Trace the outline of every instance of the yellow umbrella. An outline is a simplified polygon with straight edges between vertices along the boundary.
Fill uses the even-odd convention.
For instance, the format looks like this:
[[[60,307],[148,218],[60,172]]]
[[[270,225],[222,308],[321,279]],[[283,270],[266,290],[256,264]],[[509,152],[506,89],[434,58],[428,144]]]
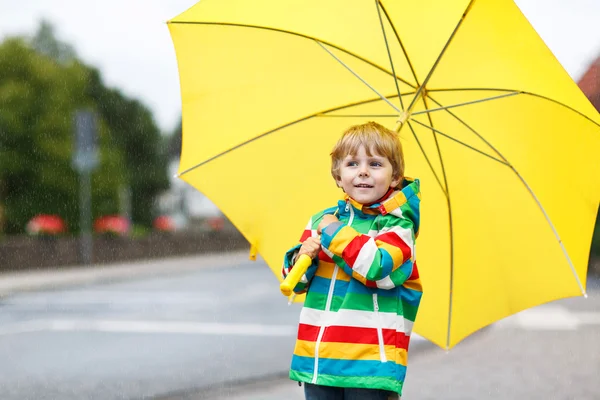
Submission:
[[[473,332],[508,315],[551,300],[585,293],[586,275],[591,238],[600,196],[600,117],[511,0],[311,0],[291,1],[203,0],[168,23],[179,64],[183,112],[183,144],[179,176],[209,197],[229,218],[279,277],[284,251],[296,243],[310,215],[333,204],[341,195],[329,173],[329,151],[345,127],[372,120],[399,131],[406,158],[408,176],[421,178],[422,216],[417,258],[425,291],[414,331],[448,349]]]

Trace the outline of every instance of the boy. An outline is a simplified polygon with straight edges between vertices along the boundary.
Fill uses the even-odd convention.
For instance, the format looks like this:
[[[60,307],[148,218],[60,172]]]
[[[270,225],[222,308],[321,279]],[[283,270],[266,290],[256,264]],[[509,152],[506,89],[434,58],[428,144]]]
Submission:
[[[286,252],[283,271],[284,278],[299,255],[307,253],[314,261],[294,290],[295,293],[308,293],[301,313],[297,339],[291,366],[290,379],[305,383],[306,400],[398,399],[404,383],[410,334],[422,294],[415,258],[414,245],[419,226],[419,181],[404,177],[404,163],[402,149],[396,133],[374,122],[348,128],[333,149],[331,173],[337,184],[345,193],[345,201],[339,201],[338,206],[327,209],[312,217],[298,245]]]

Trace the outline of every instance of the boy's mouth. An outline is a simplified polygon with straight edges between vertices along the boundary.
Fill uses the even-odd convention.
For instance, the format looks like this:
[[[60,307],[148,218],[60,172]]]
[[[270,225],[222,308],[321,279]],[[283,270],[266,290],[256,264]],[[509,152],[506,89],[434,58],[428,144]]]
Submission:
[[[364,184],[359,184],[357,185],[353,185],[357,188],[373,188],[373,186],[372,185]]]

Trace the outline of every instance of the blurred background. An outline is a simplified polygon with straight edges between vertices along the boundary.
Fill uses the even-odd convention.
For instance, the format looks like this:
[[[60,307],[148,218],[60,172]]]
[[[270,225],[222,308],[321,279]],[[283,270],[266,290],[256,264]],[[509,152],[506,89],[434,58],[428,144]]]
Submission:
[[[3,0],[0,4],[0,235],[4,249],[2,268],[17,268],[72,264],[88,261],[103,262],[117,259],[102,249],[102,242],[79,250],[76,242],[67,238],[90,234],[95,237],[119,237],[120,254],[127,259],[127,244],[137,240],[156,234],[184,232],[195,233],[217,232],[230,227],[217,208],[201,194],[175,177],[181,144],[180,102],[176,61],[165,20],[193,5],[193,1],[174,1],[167,6],[159,2],[107,2],[100,6],[92,2],[60,1],[51,2],[27,0],[19,5]],[[55,243],[62,251],[38,254],[36,242],[26,241],[27,237],[56,238]],[[76,114],[91,117],[89,129],[77,129]],[[165,255],[152,246],[159,257]],[[169,253],[175,254],[179,251],[174,247]],[[89,248],[100,247],[95,253]]]
[[[22,235],[78,235],[89,218],[94,233],[140,238],[157,231],[198,230],[222,230],[225,221],[216,207],[197,191],[175,178],[181,142],[180,104],[176,59],[165,22],[194,4],[194,0],[157,1],[105,1],[100,5],[90,1],[56,0],[22,0],[18,5],[7,0],[0,0],[0,133],[0,234],[5,242]],[[600,52],[600,34],[594,27],[600,12],[600,4],[592,0],[580,0],[572,5],[564,1],[521,0],[517,3],[568,72],[594,104],[599,108],[598,59]],[[78,152],[75,114],[79,111],[92,112],[95,119],[93,132],[94,148]],[[82,207],[88,207],[82,198],[82,170],[75,165],[77,155],[89,160],[83,168],[90,176],[89,215],[82,216]]]
[[[247,243],[211,201],[176,177],[181,140],[179,83],[175,55],[165,22],[194,4],[195,0],[104,0],[0,0],[0,280],[0,372],[0,399],[163,398],[214,398],[231,394],[238,385],[285,376],[291,352],[298,307],[288,308],[278,292],[275,279],[264,263],[247,263]],[[596,0],[516,0],[517,4],[586,96],[600,111],[600,3]],[[590,259],[590,273],[600,274],[600,221],[597,221]],[[244,295],[223,296],[220,285],[243,276],[230,292]],[[257,394],[255,398],[297,398],[275,394]],[[121,271],[99,269],[100,265],[120,265]],[[259,281],[249,289],[241,284],[248,280]]]
[[[165,21],[195,4],[195,0],[102,2],[63,0],[23,0],[18,3],[0,0],[0,235],[3,245],[26,236],[76,236],[83,231],[135,239],[140,239],[158,231],[214,231],[229,227],[219,210],[204,196],[175,177],[181,143],[180,100],[176,58]],[[600,34],[595,27],[600,11],[600,3],[594,0],[563,1],[519,0],[518,4],[561,63],[594,104],[599,108],[598,59],[600,52]],[[77,112],[91,113],[95,124],[88,135],[93,147],[78,143],[75,120]],[[55,260],[56,265],[79,263],[85,255]],[[41,258],[48,264],[56,255],[48,254]],[[594,242],[595,255],[600,242],[597,238]]]

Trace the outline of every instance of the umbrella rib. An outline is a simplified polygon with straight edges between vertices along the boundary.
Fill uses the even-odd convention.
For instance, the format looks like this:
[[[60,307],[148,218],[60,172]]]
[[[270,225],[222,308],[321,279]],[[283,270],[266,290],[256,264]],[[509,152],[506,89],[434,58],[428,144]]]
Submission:
[[[180,177],[222,156],[238,149],[250,143],[277,131],[312,118],[325,116],[324,114],[352,107],[379,101],[382,100],[378,97],[336,107],[322,111],[317,112],[296,120],[287,123],[263,133],[251,139],[245,141],[205,160],[177,174],[176,177]],[[393,98],[398,95],[387,96]]]
[[[327,115],[327,113],[332,111],[327,111],[316,115],[317,117],[326,118],[360,118],[358,117],[365,118],[398,118],[398,114],[343,114]],[[401,93],[402,96],[410,95],[415,93],[414,91],[410,92]],[[391,99],[398,95],[392,95],[390,96],[386,96],[386,98]],[[376,99],[373,101],[377,101],[381,99]]]
[[[448,214],[450,245],[450,273],[449,292],[448,319],[446,343],[446,349],[450,349],[451,337],[451,326],[453,310],[454,277],[454,237],[452,205],[448,181],[445,166],[436,132],[440,132],[434,126],[431,114],[426,114],[429,122],[429,126],[423,125],[432,130],[434,141],[437,149],[440,162],[446,190],[446,198]],[[429,108],[426,97],[424,97],[423,102],[426,110]],[[412,118],[411,119],[420,124],[420,122]]]
[[[348,117],[353,118],[361,117],[368,118],[398,118],[398,114],[366,114],[362,115],[356,114],[345,114],[327,115],[321,114],[323,115],[318,115],[318,117],[329,118],[339,118],[343,117],[348,118]]]
[[[409,122],[409,126],[414,137],[425,159],[431,170],[443,193],[446,194],[446,191],[439,178],[420,141],[413,128]],[[332,118],[341,117],[339,118],[356,117],[372,117],[376,118],[383,117],[392,117],[397,118],[397,115],[386,114],[380,115],[355,115],[351,114],[335,115],[317,114],[316,117]],[[394,95],[389,97],[395,97]],[[376,99],[376,101],[380,99]]]
[[[335,116],[325,114],[352,107],[380,101],[380,98],[373,98],[341,106],[318,112],[280,126],[239,144],[189,168],[176,175],[176,177],[180,177],[224,155],[234,151],[244,146],[275,132],[285,128],[310,119],[316,117],[333,117]],[[414,137],[434,176],[445,195],[446,192],[441,182],[413,128],[409,121],[409,126]],[[397,95],[392,95],[388,98],[393,98]]]
[[[441,92],[464,91],[492,91],[509,92],[513,92],[526,93],[526,92],[514,90],[497,88],[490,88],[480,87],[474,88],[476,87],[472,87],[470,88],[444,88],[428,89],[428,92]]]
[[[229,26],[258,29],[271,31],[288,34],[320,42],[345,53],[372,66],[373,67],[391,76],[391,72],[373,62],[358,55],[348,50],[328,42],[316,38],[311,36],[276,28],[251,25],[234,23],[212,22],[182,21],[169,21],[168,24],[195,25],[206,25]],[[410,83],[399,77],[395,76],[395,78],[414,89],[416,89],[415,85]]]
[[[447,193],[445,188],[441,181],[423,147],[414,130],[414,129],[408,120],[408,124],[413,136],[415,139],[424,157],[432,172],[442,191],[447,198]]]
[[[317,40],[314,41],[344,67],[370,89],[395,110],[399,113],[403,111],[399,109],[384,96],[380,93],[373,87],[363,78],[340,59],[323,44]],[[401,97],[399,92],[397,96]]]
[[[429,114],[438,111],[443,110],[465,106],[475,104],[486,102],[503,98],[514,96],[519,94],[522,92],[513,92],[505,94],[491,97],[467,102],[455,104],[448,106],[430,109],[428,108],[422,111],[414,112],[410,115]]]
[[[578,285],[581,292],[584,297],[587,297],[587,294],[576,271],[570,256],[569,255],[559,234],[542,204],[529,185],[523,177],[509,161],[490,143],[486,140],[476,131],[469,125],[450,110],[446,109],[444,110],[448,113],[487,144],[503,159],[508,167],[514,172],[530,194],[541,211],[550,227],[558,242]],[[429,95],[427,96],[439,106],[443,106]],[[552,101],[554,100],[548,99],[548,100]],[[570,109],[570,107],[564,106]]]
[[[412,73],[417,86],[420,86],[419,81],[416,75],[416,73],[406,50],[402,41],[400,38],[398,33],[386,9],[380,1],[379,4],[385,15],[387,20],[391,27],[401,48],[406,59],[410,69]]]
[[[375,0],[375,4],[377,9],[379,19],[388,55],[392,71],[393,77],[397,76],[388,42],[382,17],[381,12],[380,4],[379,0]],[[398,80],[394,78],[394,81],[397,91],[400,103],[400,107],[404,110],[404,107],[400,89],[398,84]]]
[[[509,167],[511,166],[505,161],[497,158],[467,144],[451,136],[440,131],[432,126],[430,126],[419,121],[411,118],[412,121],[440,135],[449,139],[470,149],[476,152]]]
[[[409,125],[412,133],[421,151],[440,187],[445,194],[446,191],[439,178],[425,151],[414,130],[410,124]],[[326,115],[326,113],[339,110],[337,109],[326,111],[322,113],[316,114],[317,117],[327,117],[331,118],[338,117],[397,117],[397,115],[353,115],[349,114],[339,115]],[[359,104],[353,104],[343,108],[351,107]],[[380,99],[374,99],[369,102],[377,101]],[[390,99],[396,96],[389,96]]]
[[[421,85],[419,85],[417,92],[407,110],[412,110],[412,108],[422,92],[428,83],[430,79],[455,36],[467,15],[471,9],[473,4],[475,0],[471,0],[464,11],[460,20],[457,24],[444,46],[430,70]]]
[[[434,140],[438,154],[438,158],[439,158],[445,185],[445,191],[448,202],[450,201],[449,194],[450,196],[448,182],[444,164],[437,136],[433,135]],[[434,124],[431,115],[427,115],[429,122],[429,127],[433,130]],[[427,102],[424,97],[423,101],[425,108],[428,108]],[[413,121],[418,122],[414,118]],[[450,206],[449,209],[450,211]]]
[[[586,115],[575,109],[561,102],[545,96],[525,91],[521,91],[508,89],[490,88],[452,88],[448,89],[432,89],[428,90],[428,93],[440,92],[453,91],[498,91],[516,93],[530,96],[535,97],[549,101],[566,108],[575,113],[586,119],[596,125],[600,127],[600,123],[596,122]]]

